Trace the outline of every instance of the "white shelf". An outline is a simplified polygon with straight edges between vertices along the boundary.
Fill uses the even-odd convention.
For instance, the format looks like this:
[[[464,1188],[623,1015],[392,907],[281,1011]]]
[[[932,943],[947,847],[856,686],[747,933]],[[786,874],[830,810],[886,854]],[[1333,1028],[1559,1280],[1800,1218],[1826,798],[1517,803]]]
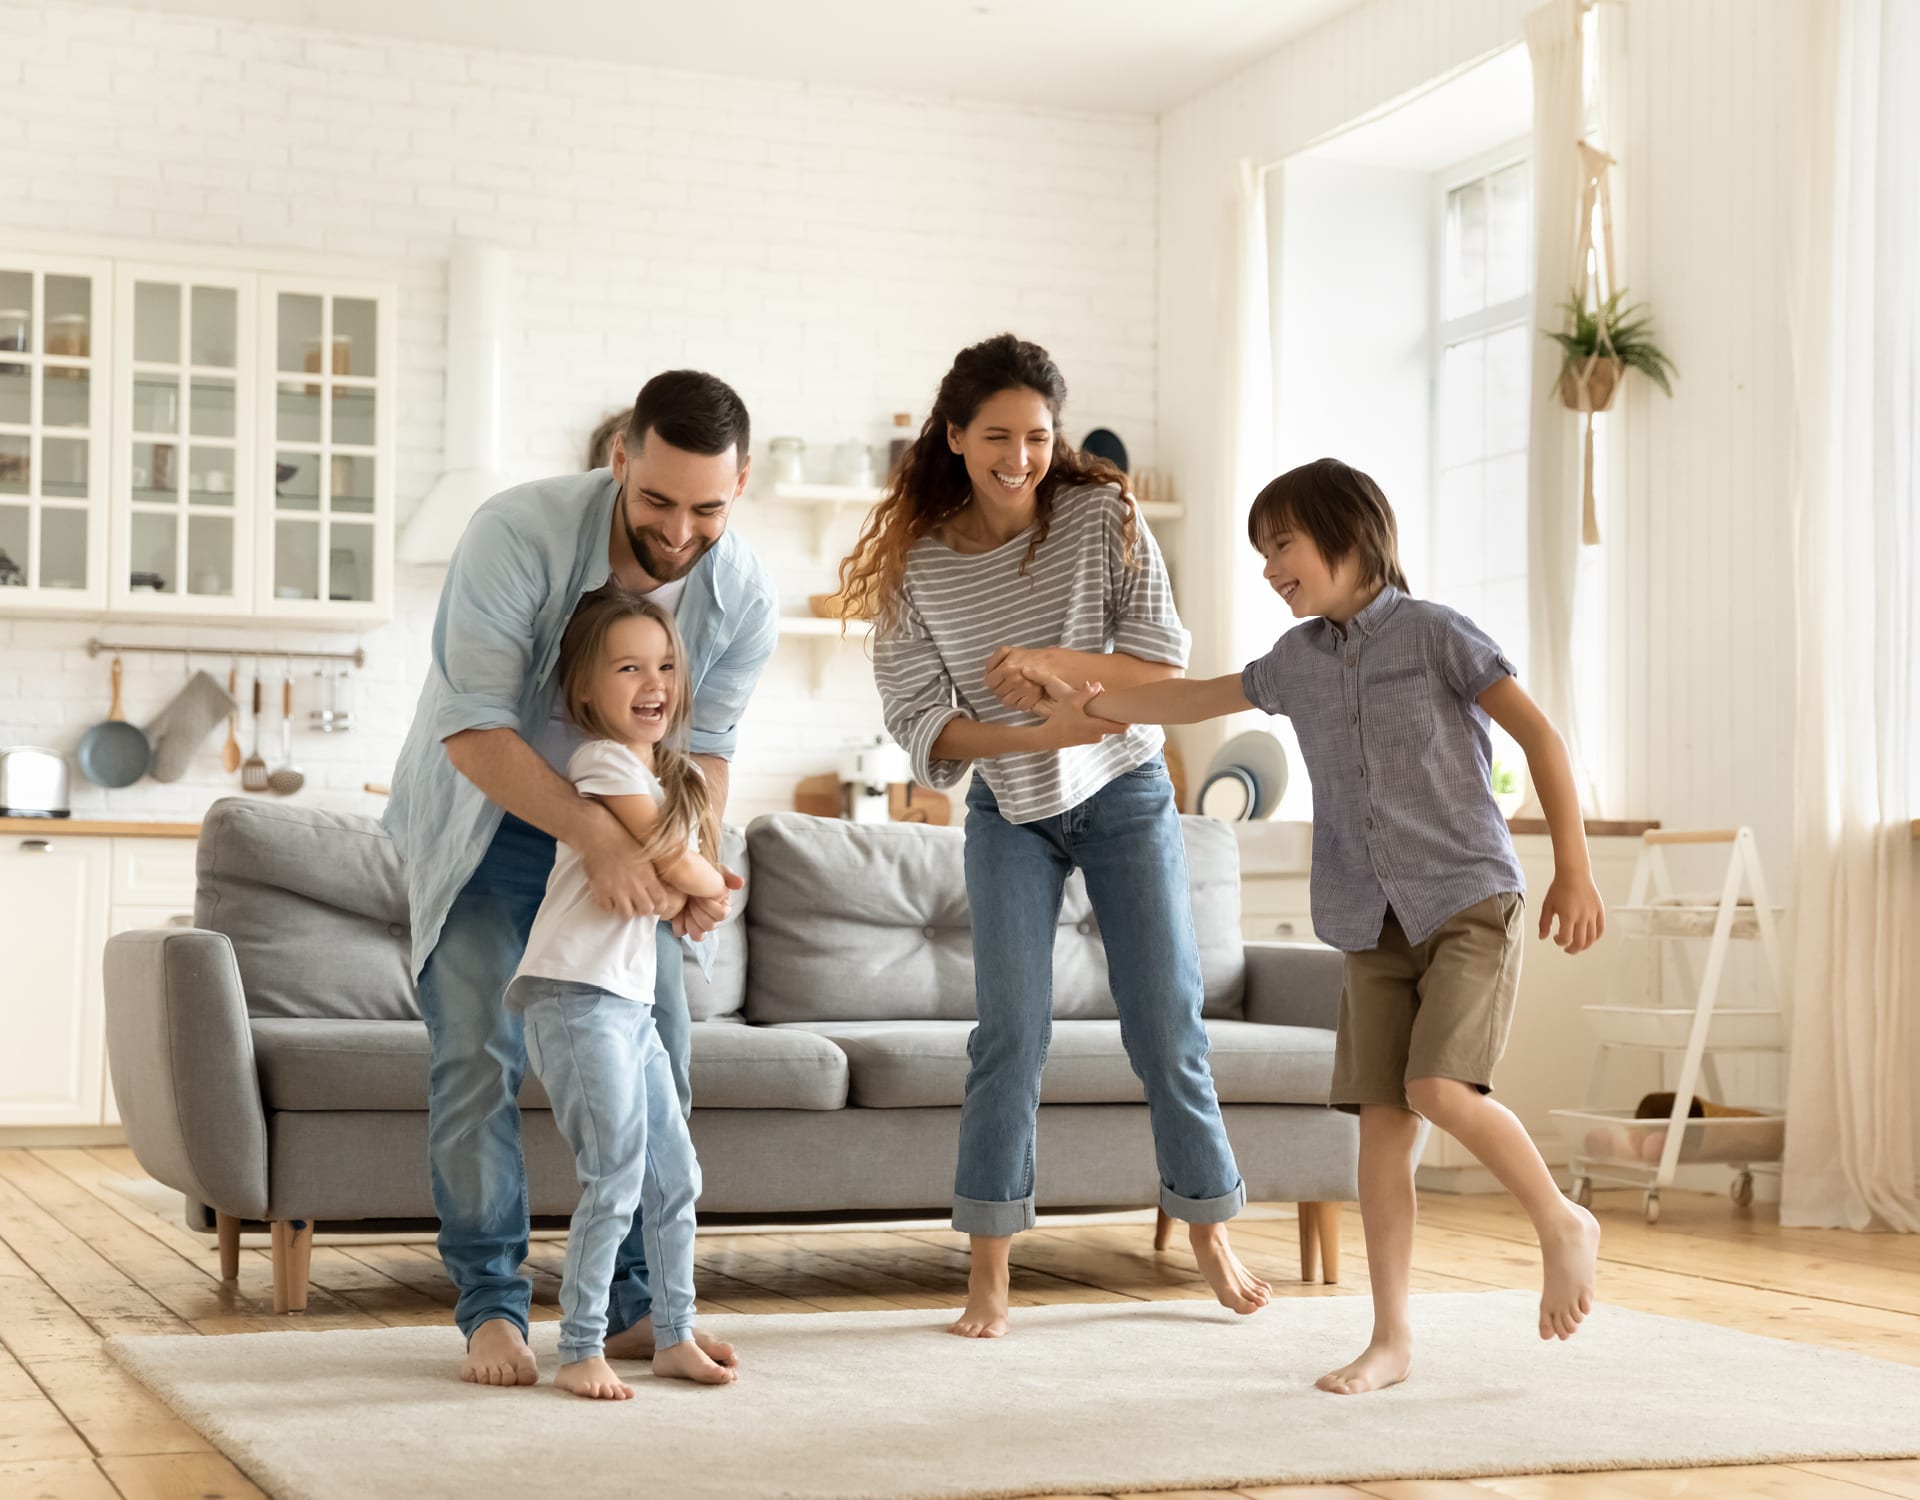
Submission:
[[[1689,1043],[1696,1012],[1688,1007],[1635,1005],[1627,1006],[1591,1005],[1582,1008],[1599,1039],[1607,1045],[1662,1051],[1684,1051]],[[1716,1007],[1708,1021],[1708,1051],[1779,1051],[1786,1045],[1785,1017],[1778,1009]]]
[[[778,628],[781,638],[804,641],[810,654],[810,683],[812,691],[817,694],[823,690],[830,653],[843,645],[864,644],[872,634],[874,627],[871,621],[846,621],[844,639],[842,635],[842,622],[836,619],[807,615],[780,615]]]
[[[885,490],[879,487],[800,483],[777,483],[772,486],[770,497],[777,502],[795,504],[822,505],[872,505],[885,496]]]
[[[1711,938],[1718,920],[1720,907],[1709,897],[1686,897],[1620,906],[1610,913],[1611,924],[1619,933],[1652,938]],[[1761,927],[1755,907],[1744,900],[1736,907],[1730,927],[1730,938],[1740,941],[1752,940],[1761,936]],[[1784,907],[1772,906],[1771,915],[1776,925],[1785,918]]]
[[[1149,521],[1179,521],[1185,518],[1184,505],[1174,502],[1137,502],[1141,515]]]

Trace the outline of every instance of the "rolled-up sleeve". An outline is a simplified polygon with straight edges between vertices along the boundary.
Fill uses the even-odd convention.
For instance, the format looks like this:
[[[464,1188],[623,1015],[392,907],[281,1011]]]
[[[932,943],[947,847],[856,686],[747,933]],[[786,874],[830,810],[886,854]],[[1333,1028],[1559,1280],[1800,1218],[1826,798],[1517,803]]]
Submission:
[[[752,694],[778,642],[778,597],[769,592],[755,595],[746,606],[746,617],[720,657],[711,665],[695,691],[688,746],[693,753],[731,760],[736,748],[740,723]]]
[[[946,725],[963,713],[955,704],[955,686],[920,614],[908,598],[901,599],[899,619],[875,636],[875,676],[889,733],[910,756],[914,781],[937,790],[955,786],[965,775],[968,763],[962,760],[933,760],[931,750]]]
[[[1144,518],[1136,522],[1137,543],[1133,567],[1124,558],[1124,522],[1127,502],[1116,497],[1113,521],[1109,527],[1107,550],[1113,609],[1113,650],[1144,660],[1187,668],[1192,640],[1179,618],[1164,560]]]
[[[505,519],[484,509],[474,516],[454,553],[440,599],[431,642],[431,668],[442,687],[433,728],[440,741],[465,731],[503,728],[522,731],[520,709],[533,650],[536,615],[546,592],[535,555]]]
[[[1505,677],[1517,675],[1514,666],[1498,645],[1468,617],[1453,610],[1442,609],[1435,614],[1433,645],[1442,676],[1450,688],[1464,700],[1475,700],[1492,685]]]

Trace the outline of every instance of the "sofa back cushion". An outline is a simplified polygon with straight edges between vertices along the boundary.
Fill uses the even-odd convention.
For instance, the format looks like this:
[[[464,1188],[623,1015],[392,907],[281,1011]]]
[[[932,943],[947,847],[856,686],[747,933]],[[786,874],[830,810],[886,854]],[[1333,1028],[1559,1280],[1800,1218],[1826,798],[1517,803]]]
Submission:
[[[751,958],[747,979],[746,1016],[754,1023],[973,1018],[975,1007],[971,922],[964,875],[962,830],[907,823],[860,824],[778,812],[752,821],[746,833],[754,870],[754,893],[747,910]],[[1229,826],[1214,819],[1183,818],[1194,916],[1205,993],[1204,1014],[1211,1018],[1238,1018],[1244,990],[1237,847]],[[1053,1015],[1059,1019],[1113,1019],[1105,953],[1080,873],[1070,876],[1053,944]]]
[[[224,933],[233,945],[250,1014],[258,1017],[419,1020],[409,967],[410,928],[401,858],[380,823],[367,816],[231,797],[215,804],[203,822],[197,853],[196,926]],[[711,984],[690,959],[686,969],[689,1008],[695,1020],[738,1013],[744,1000],[746,957],[740,895],[721,932]],[[728,864],[746,876],[746,843],[738,829],[728,829],[725,851]]]

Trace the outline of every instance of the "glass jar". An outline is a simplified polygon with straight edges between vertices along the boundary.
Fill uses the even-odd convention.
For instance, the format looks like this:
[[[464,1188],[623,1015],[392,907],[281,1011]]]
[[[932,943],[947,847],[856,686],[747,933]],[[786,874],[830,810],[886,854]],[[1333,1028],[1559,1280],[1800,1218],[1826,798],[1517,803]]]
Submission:
[[[787,436],[771,439],[768,457],[771,482],[775,484],[799,484],[804,482],[804,464],[805,442],[799,438]]]

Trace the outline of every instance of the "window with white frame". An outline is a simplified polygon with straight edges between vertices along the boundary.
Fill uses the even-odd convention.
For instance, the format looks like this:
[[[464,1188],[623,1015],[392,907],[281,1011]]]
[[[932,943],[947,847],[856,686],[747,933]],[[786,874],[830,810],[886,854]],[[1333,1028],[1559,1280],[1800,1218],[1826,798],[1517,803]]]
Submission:
[[[1433,346],[1437,419],[1434,426],[1429,578],[1415,582],[1416,591],[1463,612],[1495,639],[1525,678],[1528,641],[1527,447],[1533,323],[1531,289],[1532,235],[1529,164],[1521,144],[1438,175],[1438,222]]]

